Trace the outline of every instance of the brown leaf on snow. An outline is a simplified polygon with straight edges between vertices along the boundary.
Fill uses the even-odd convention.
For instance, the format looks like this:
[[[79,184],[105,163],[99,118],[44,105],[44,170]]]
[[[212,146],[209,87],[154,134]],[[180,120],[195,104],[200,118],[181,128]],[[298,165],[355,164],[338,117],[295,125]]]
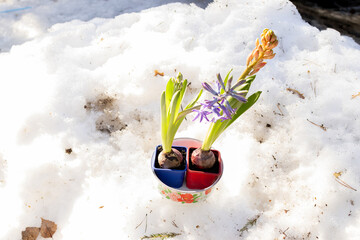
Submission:
[[[154,76],[156,76],[161,75],[159,76],[164,76],[164,73],[157,70],[154,71]]]
[[[42,222],[40,230],[40,233],[43,238],[52,238],[53,234],[55,233],[57,229],[57,225],[54,222],[41,218]]]
[[[26,231],[22,231],[22,240],[36,240],[36,239],[38,236],[40,232],[40,228],[34,227],[28,227],[24,230]]]
[[[360,91],[359,93],[352,95],[352,99],[356,98],[356,97],[360,96]]]

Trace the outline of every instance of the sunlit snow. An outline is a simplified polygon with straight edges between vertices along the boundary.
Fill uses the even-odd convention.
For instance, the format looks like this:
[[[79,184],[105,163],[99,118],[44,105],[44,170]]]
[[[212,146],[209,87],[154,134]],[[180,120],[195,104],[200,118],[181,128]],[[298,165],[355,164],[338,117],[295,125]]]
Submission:
[[[320,31],[302,20],[295,6],[287,0],[262,0],[170,1],[110,0],[106,1],[32,0],[0,0],[0,11],[30,7],[22,10],[0,13],[0,67],[1,71],[0,106],[2,111],[0,123],[0,239],[8,240],[21,239],[21,233],[26,227],[39,226],[42,218],[54,221],[59,227],[52,239],[139,239],[152,234],[169,232],[180,233],[174,239],[200,240],[221,239],[360,239],[360,193],[337,183],[334,173],[342,172],[339,178],[355,189],[360,190],[360,95],[360,46],[353,40],[332,29]],[[279,40],[276,55],[258,74],[251,90],[263,92],[258,102],[234,124],[215,143],[213,147],[221,151],[224,163],[224,175],[206,202],[193,204],[176,203],[162,198],[157,189],[157,182],[150,168],[150,159],[156,145],[161,144],[160,129],[160,96],[168,79],[181,72],[191,83],[187,96],[188,101],[198,92],[203,81],[214,81],[218,72],[224,76],[231,68],[236,79],[244,69],[247,58],[264,28],[272,28]],[[201,140],[205,135],[208,125],[191,121],[190,115],[180,128],[177,137],[191,137]],[[165,76],[154,76],[154,70],[164,72]],[[246,224],[256,217],[256,224]]]

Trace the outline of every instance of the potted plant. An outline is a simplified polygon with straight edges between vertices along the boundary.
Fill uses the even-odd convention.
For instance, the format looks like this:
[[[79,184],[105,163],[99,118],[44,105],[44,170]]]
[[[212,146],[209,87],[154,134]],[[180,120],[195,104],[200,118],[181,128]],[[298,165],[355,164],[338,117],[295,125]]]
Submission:
[[[152,168],[154,172],[161,181],[169,187],[178,188],[183,185],[184,178],[187,167],[186,161],[188,153],[187,148],[183,146],[172,146],[175,135],[186,115],[192,111],[195,104],[203,92],[201,90],[196,98],[187,105],[184,110],[181,111],[181,104],[185,94],[187,86],[187,79],[183,80],[183,76],[180,72],[175,80],[175,78],[170,78],[166,85],[166,89],[161,96],[161,129],[162,145],[157,146],[152,160]]]
[[[234,85],[232,85],[233,78],[230,70],[223,81],[219,73],[217,77],[216,87],[212,87],[207,83],[202,83],[203,89],[213,95],[211,99],[195,105],[204,91],[201,89],[198,95],[181,112],[181,105],[187,86],[187,79],[184,80],[180,73],[176,79],[171,78],[166,85],[166,89],[161,96],[161,127],[162,145],[157,146],[152,158],[152,167],[153,171],[161,182],[159,185],[159,190],[165,197],[174,201],[185,203],[197,202],[201,200],[205,200],[211,192],[212,188],[219,180],[223,172],[223,164],[220,152],[212,148],[213,143],[224,131],[257,101],[260,96],[261,91],[256,92],[249,97],[247,95],[251,85],[255,78],[255,74],[267,63],[263,60],[272,59],[275,55],[272,49],[276,47],[278,43],[277,38],[272,30],[265,29],[261,35],[261,40],[257,39],[255,48],[247,59],[245,70]],[[209,127],[205,138],[203,142],[190,138],[174,139],[176,132],[187,114],[193,112],[198,113],[193,120],[205,120],[211,123]]]
[[[222,165],[220,152],[210,148],[216,139],[235,121],[257,101],[260,96],[261,91],[256,92],[246,99],[246,97],[251,85],[255,78],[255,74],[266,65],[265,59],[272,59],[275,55],[272,49],[276,47],[278,43],[277,37],[272,30],[266,29],[261,33],[261,43],[257,38],[255,48],[248,57],[245,70],[238,79],[236,83],[232,86],[232,76],[230,77],[231,70],[223,81],[219,73],[217,79],[216,87],[212,87],[207,83],[203,83],[203,88],[214,96],[210,100],[206,100],[201,105],[200,109],[192,110],[198,113],[194,120],[199,119],[201,121],[204,119],[211,122],[204,140],[200,148],[189,148],[188,168],[186,176],[186,184],[189,189],[203,189],[213,184],[222,172]]]
[[[190,189],[186,187],[186,183],[185,182],[181,188],[173,188],[159,181],[158,187],[159,193],[165,198],[177,202],[185,204],[186,203],[193,203],[202,202],[206,200],[212,193],[212,189],[217,183],[220,180],[221,174],[214,183],[210,186],[206,188],[202,189]],[[173,144],[178,145],[184,146],[189,149],[191,147],[201,147],[202,142],[196,139],[190,138],[175,138]]]

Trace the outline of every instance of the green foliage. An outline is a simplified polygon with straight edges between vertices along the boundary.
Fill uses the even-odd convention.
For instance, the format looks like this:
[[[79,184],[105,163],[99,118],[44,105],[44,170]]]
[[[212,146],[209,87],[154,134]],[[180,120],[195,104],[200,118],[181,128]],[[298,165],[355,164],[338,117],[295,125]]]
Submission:
[[[161,131],[163,151],[167,153],[171,152],[171,147],[176,133],[183,120],[184,120],[187,114],[191,113],[194,108],[195,104],[200,97],[202,93],[202,91],[185,107],[183,111],[181,111],[181,106],[186,90],[188,84],[187,79],[183,80],[183,77],[181,73],[179,73],[176,79],[170,78],[167,84],[166,89],[161,96]]]
[[[143,236],[141,239],[141,240],[146,239],[159,239],[164,240],[164,239],[176,237],[177,236],[182,234],[178,233],[170,232],[168,233],[162,233],[152,234],[149,236]]]
[[[223,120],[219,120],[210,124],[207,134],[203,142],[202,146],[202,150],[206,151],[210,150],[211,146],[220,135],[237,119],[252,106],[254,105],[261,95],[261,91],[258,91],[247,98],[247,102],[241,102],[232,97],[228,97],[227,100],[232,108],[237,110],[231,119]],[[247,81],[236,89],[237,91],[244,90],[249,90],[251,85],[255,78],[255,75],[254,75],[244,79]],[[229,77],[230,71],[227,75],[224,81],[225,86],[227,85]]]

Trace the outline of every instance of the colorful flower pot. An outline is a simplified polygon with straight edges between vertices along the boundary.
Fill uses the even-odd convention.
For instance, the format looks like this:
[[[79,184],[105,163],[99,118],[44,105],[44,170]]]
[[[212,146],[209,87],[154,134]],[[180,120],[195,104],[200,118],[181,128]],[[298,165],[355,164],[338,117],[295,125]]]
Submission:
[[[159,164],[158,163],[158,156],[162,149],[161,145],[158,145],[152,157],[152,164],[151,162],[152,169],[158,178],[165,184],[170,187],[175,188],[180,188],[183,184],[185,175],[187,168],[186,160],[187,158],[187,153],[188,151],[186,147],[176,146],[171,146],[174,148],[180,151],[183,155],[183,162],[182,166],[178,169],[166,169],[160,168]]]
[[[214,191],[211,190],[213,190],[212,186],[206,189],[200,190],[193,190],[186,188],[188,187],[183,187],[179,189],[174,189],[165,185],[166,184],[160,183],[159,183],[158,187],[159,191],[164,198],[177,202],[182,203],[193,203],[202,202],[206,200],[209,195]]]
[[[158,187],[159,191],[164,198],[169,199],[176,202],[185,203],[194,203],[201,202],[207,199],[209,195],[213,192],[213,188],[221,178],[223,171],[223,163],[221,160],[219,161],[220,169],[218,176],[213,183],[204,188],[200,189],[191,189],[187,187],[187,183],[186,181],[187,177],[185,177],[181,187],[177,188],[172,187],[167,184],[161,179],[157,175],[153,167],[153,172],[159,181],[158,182]],[[189,138],[179,138],[174,140],[173,144],[178,146],[182,146],[188,149],[191,148],[196,148],[201,147],[201,141],[195,139]],[[152,160],[152,164],[156,160],[154,154],[156,157],[156,152],[155,150]],[[187,155],[187,162],[189,157],[189,150],[186,155]],[[188,170],[186,174],[188,174]]]

